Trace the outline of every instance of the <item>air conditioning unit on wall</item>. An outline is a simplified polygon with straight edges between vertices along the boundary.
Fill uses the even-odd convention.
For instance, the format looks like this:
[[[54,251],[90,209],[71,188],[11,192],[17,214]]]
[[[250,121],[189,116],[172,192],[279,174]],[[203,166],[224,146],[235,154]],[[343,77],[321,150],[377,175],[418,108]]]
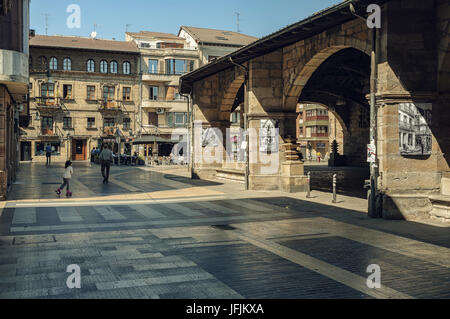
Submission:
[[[164,108],[157,108],[156,111],[157,114],[164,114],[165,112]]]

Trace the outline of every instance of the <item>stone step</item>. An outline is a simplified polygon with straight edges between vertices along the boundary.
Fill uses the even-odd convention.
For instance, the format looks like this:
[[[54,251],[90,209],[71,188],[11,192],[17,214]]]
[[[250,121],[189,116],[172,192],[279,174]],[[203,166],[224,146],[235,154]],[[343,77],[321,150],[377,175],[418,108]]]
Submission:
[[[433,208],[431,212],[430,213],[430,217],[446,223],[450,223],[450,196],[448,195],[433,195],[429,197],[429,198],[433,206]]]
[[[442,177],[441,180],[441,194],[444,195],[449,195],[450,197],[450,177]]]
[[[236,182],[245,183],[245,172],[244,170],[232,169],[225,169],[221,168],[223,169],[217,169],[216,172],[216,178],[234,181]]]

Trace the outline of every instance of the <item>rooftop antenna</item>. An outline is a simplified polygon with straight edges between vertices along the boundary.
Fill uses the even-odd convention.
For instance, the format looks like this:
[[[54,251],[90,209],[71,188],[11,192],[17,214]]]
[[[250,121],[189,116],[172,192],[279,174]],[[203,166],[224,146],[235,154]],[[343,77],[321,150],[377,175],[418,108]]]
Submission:
[[[235,14],[237,17],[237,32],[240,33],[240,25],[239,27],[240,19],[240,14],[239,12],[235,12]]]
[[[46,16],[45,17],[45,34],[48,35],[48,16],[49,18],[50,14],[46,13],[42,15]]]

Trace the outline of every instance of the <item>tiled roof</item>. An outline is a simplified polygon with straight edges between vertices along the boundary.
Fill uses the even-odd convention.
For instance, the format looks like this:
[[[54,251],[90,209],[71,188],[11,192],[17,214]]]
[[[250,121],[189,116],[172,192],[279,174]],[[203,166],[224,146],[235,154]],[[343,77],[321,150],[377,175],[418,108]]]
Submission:
[[[209,43],[220,44],[239,45],[244,46],[249,44],[257,40],[258,38],[235,32],[231,31],[219,30],[203,28],[194,27],[186,26],[181,26],[180,31],[183,29],[188,33],[198,42],[204,42]]]
[[[51,47],[65,48],[82,49],[96,50],[122,52],[129,52],[138,53],[139,51],[135,43],[131,42],[118,41],[112,40],[106,40],[89,38],[85,37],[67,36],[53,36],[37,35],[30,39],[30,46]]]

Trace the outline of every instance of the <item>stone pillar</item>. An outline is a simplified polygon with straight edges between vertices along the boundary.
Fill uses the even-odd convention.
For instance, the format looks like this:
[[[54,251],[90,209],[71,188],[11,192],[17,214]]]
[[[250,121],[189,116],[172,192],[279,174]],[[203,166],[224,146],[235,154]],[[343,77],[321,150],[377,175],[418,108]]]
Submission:
[[[194,130],[193,134],[194,142],[194,163],[193,170],[194,178],[207,179],[214,179],[217,168],[221,168],[226,160],[226,130],[228,126],[226,121],[207,122],[199,121],[194,121]]]
[[[382,27],[379,32],[378,53],[378,69],[377,96],[378,118],[377,130],[378,142],[377,149],[380,175],[378,179],[378,188],[382,196],[383,217],[391,219],[414,219],[420,217],[428,217],[432,207],[428,196],[439,192],[441,173],[438,168],[438,162],[442,156],[433,126],[440,114],[436,112],[437,84],[437,47],[434,39],[436,31],[435,19],[429,19],[435,16],[435,7],[421,0],[410,0],[408,1],[392,1],[385,4],[382,16]],[[399,124],[399,106],[403,103],[411,103],[416,105],[424,103],[432,104],[432,147],[431,154],[421,155],[401,154],[399,144],[400,129]],[[405,28],[404,25],[414,25],[414,28]],[[408,136],[403,137],[407,143]],[[414,137],[411,144],[415,144]]]
[[[281,190],[288,193],[303,192],[307,192],[307,178],[304,174],[304,170],[303,161],[300,161],[298,155],[297,150],[298,144],[291,138],[287,138],[284,145],[285,151],[285,161],[281,165],[281,175],[280,179],[281,183]]]

